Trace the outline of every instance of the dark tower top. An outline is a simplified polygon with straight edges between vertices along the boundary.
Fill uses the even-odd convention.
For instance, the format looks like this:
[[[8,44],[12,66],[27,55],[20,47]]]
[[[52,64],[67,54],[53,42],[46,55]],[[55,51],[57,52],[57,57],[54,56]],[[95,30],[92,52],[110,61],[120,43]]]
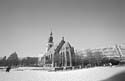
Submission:
[[[48,51],[53,45],[53,38],[52,33],[51,31],[50,36],[48,40]]]
[[[52,33],[51,31],[50,36],[48,42],[49,43],[53,43],[53,40]]]

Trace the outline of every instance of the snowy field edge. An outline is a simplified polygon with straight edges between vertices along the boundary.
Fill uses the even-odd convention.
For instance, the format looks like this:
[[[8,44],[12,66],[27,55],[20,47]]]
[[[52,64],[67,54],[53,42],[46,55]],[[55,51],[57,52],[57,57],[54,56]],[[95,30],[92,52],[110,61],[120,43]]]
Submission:
[[[40,69],[40,67],[21,67],[13,69],[9,72],[5,72],[5,70],[0,70],[0,77],[1,75],[0,81],[101,81],[111,77],[112,76],[121,72],[125,72],[125,66],[115,66],[111,67],[98,67],[88,68],[87,70],[87,68],[76,70],[63,71],[51,72],[40,70],[32,70],[35,69]]]

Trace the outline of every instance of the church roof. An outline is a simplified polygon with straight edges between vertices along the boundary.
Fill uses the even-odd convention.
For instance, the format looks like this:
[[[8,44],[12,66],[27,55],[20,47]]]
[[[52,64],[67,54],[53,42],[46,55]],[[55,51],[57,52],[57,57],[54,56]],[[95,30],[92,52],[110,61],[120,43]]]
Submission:
[[[69,42],[65,42],[64,40],[60,40],[62,41],[58,43],[51,47],[47,53],[48,55],[51,54],[60,53],[58,52],[62,49],[60,48],[71,48],[71,46]]]
[[[69,42],[65,42],[63,46],[61,47],[64,48],[68,48],[66,47],[71,48],[71,46]]]
[[[48,52],[46,53],[49,54],[54,54],[56,49],[58,45],[58,43],[56,44],[50,48]]]

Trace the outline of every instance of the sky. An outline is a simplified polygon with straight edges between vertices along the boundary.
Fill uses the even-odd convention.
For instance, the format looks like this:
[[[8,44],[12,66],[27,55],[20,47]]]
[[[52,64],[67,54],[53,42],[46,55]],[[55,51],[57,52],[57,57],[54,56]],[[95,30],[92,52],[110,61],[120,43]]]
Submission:
[[[125,43],[125,36],[124,38],[125,32],[125,1],[123,0],[0,0],[0,56],[8,56],[12,53],[16,51],[18,55],[18,56],[22,57],[29,56],[37,56],[42,53],[46,52],[47,44],[51,28],[53,33],[54,43],[55,44],[60,41],[63,36],[64,36],[65,41],[67,41],[76,49],[81,49],[96,48],[104,46],[109,46],[111,45]]]

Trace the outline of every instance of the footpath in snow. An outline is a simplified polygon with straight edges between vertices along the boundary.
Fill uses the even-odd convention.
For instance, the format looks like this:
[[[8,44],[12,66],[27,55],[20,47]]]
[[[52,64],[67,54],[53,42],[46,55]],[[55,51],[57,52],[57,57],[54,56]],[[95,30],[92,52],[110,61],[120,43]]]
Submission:
[[[125,66],[121,66],[123,67],[96,67],[87,69],[85,68],[77,70],[63,71],[51,72],[40,70],[32,70],[36,68],[36,67],[22,67],[15,69],[13,69],[9,72],[5,72],[5,70],[0,70],[0,81],[101,81],[111,77],[112,76],[118,73],[123,72],[125,71]]]

